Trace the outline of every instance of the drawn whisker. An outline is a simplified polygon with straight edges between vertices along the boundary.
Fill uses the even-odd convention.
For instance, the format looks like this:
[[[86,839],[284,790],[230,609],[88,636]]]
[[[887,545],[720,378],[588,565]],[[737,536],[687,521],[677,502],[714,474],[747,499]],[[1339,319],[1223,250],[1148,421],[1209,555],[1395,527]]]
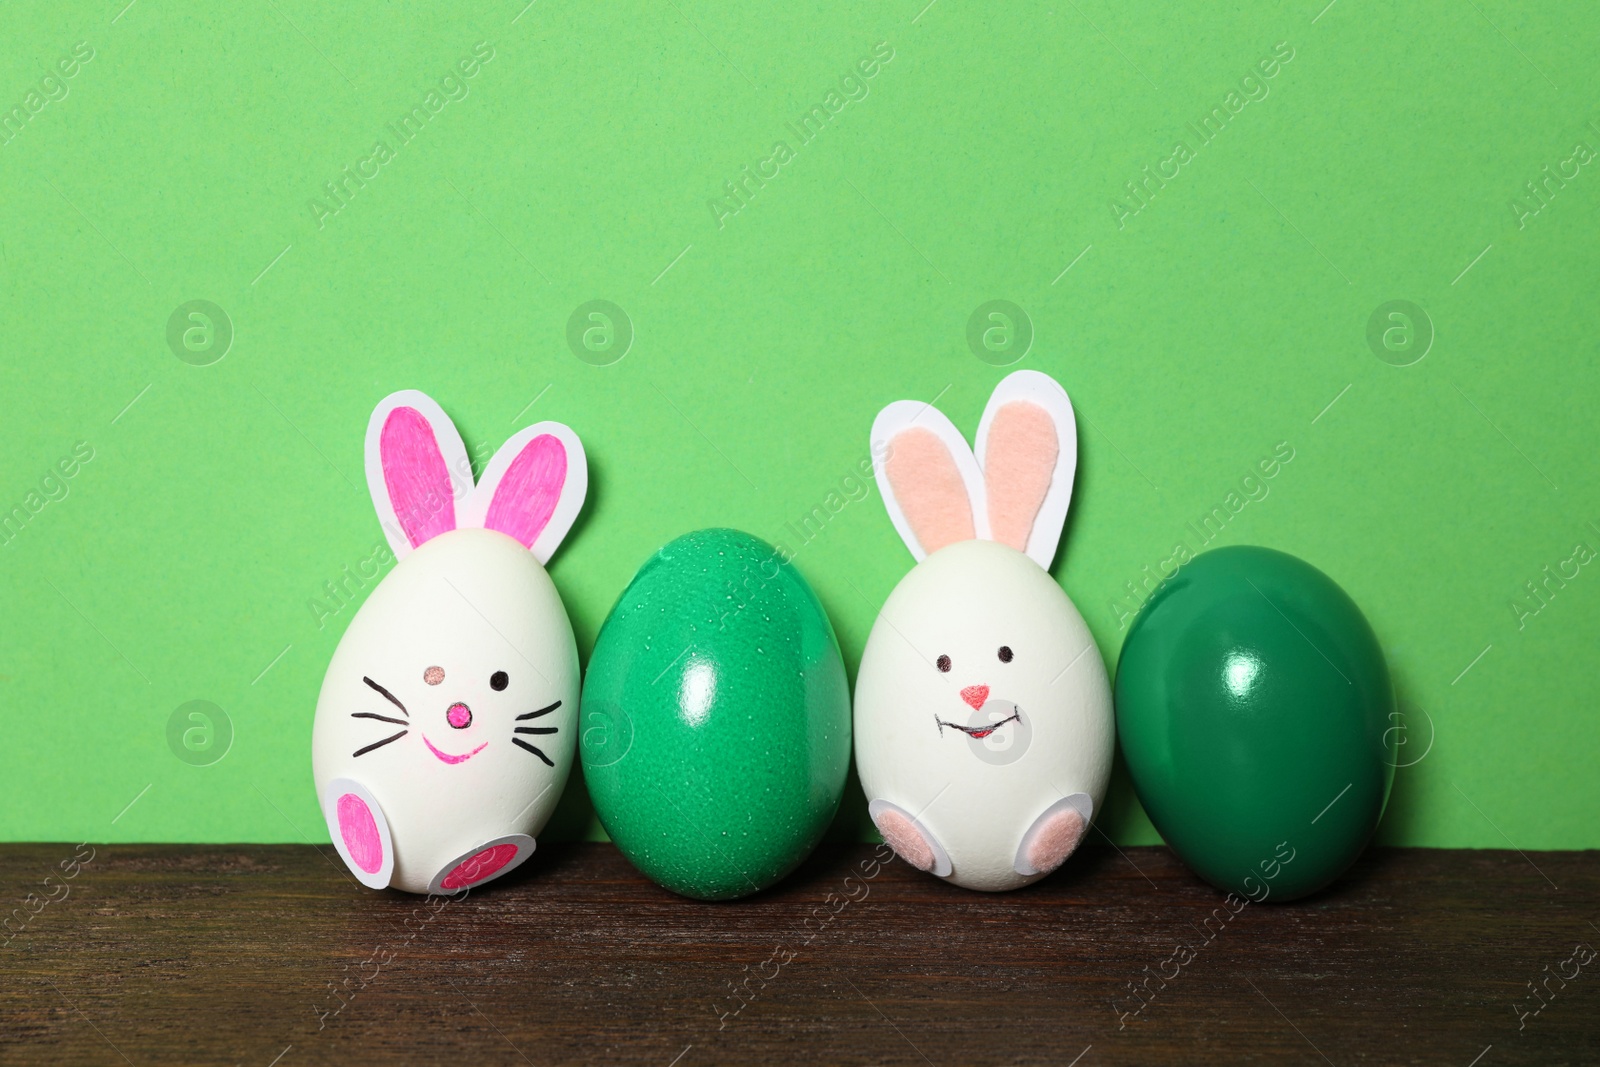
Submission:
[[[512,738],[513,743],[521,747],[537,756],[550,767],[554,766],[553,761],[539,748],[526,742],[520,738]]]
[[[371,712],[359,712],[357,713],[352,713],[351,717],[356,718],[367,718],[404,726],[409,726],[408,721],[378,714]]]
[[[370,687],[396,706],[404,714],[409,718],[409,712],[398,698],[397,698],[387,689],[381,685],[375,682],[369,677],[364,676],[362,681]]]
[[[562,702],[558,700],[554,703],[546,707],[530,712],[515,717],[518,721],[530,719],[542,716],[550,713],[561,707]]]
[[[554,734],[558,732],[559,727],[516,727],[513,732],[517,734]]]
[[[389,737],[359,749],[353,753],[353,757],[358,757],[381,747],[399,739],[407,735],[408,730],[402,730]]]

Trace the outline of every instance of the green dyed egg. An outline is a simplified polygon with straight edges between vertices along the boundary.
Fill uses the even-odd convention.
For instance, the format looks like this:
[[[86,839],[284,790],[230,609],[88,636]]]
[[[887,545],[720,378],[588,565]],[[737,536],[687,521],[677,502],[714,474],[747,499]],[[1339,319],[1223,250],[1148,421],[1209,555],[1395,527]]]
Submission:
[[[604,622],[589,663],[582,693],[580,747],[587,785],[599,818],[618,847],[648,877],[674,892],[699,899],[729,899],[765,889],[791,871],[815,846],[837,811],[850,761],[851,719],[845,670],[830,622],[805,579],[766,542],[737,530],[711,529],[684,535],[662,548],[640,569]]]
[[[1382,649],[1359,607],[1328,576],[1296,557],[1260,547],[1227,547],[1199,555],[1166,580],[1140,611],[1123,645],[1114,686],[1119,736],[1135,788],[1157,830],[1186,864],[1212,884],[1256,900],[1287,900],[1314,892],[1342,873],[1362,851],[1384,810],[1394,773],[1394,696]]]

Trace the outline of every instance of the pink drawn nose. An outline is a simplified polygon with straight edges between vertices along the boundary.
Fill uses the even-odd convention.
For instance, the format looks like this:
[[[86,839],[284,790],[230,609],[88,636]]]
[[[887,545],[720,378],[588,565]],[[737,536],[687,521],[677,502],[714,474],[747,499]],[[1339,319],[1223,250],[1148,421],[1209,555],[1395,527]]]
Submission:
[[[457,702],[449,707],[446,714],[447,721],[452,728],[463,729],[471,725],[472,715],[470,708],[463,703]]]
[[[980,709],[986,700],[990,691],[989,687],[985,685],[976,685],[963,688],[960,694],[963,700],[975,709]]]

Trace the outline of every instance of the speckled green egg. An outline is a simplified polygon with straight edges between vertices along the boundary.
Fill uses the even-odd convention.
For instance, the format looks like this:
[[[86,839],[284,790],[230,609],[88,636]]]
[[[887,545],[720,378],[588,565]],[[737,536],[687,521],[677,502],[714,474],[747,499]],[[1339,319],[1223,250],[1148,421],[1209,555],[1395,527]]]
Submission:
[[[1125,639],[1116,674],[1115,699],[1119,739],[1138,795],[1163,838],[1190,867],[1213,884],[1255,900],[1288,900],[1311,893],[1332,881],[1358,857],[1382,815],[1394,774],[1395,709],[1390,677],[1378,640],[1355,602],[1326,574],[1296,557],[1261,547],[1235,546],[1206,552],[1183,565],[1147,601]]]
[[[708,529],[685,535],[664,546],[641,568],[606,618],[588,665],[580,708],[580,747],[586,781],[597,814],[614,842],[645,875],[674,892],[700,899],[731,899],[764,889],[790,872],[815,847],[837,810],[850,764],[851,720],[846,675],[832,626],[808,583],[770,544],[734,529]]]

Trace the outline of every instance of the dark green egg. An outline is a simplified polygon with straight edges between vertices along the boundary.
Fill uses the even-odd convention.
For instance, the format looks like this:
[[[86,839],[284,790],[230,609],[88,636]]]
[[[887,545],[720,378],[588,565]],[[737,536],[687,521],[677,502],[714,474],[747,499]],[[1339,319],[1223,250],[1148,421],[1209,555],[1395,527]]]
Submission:
[[[1394,773],[1394,696],[1381,646],[1358,606],[1330,577],[1300,559],[1274,550],[1240,546],[1208,551],[1185,564],[1144,604],[1123,645],[1114,686],[1119,739],[1137,792],[1156,829],[1186,864],[1215,886],[1258,900],[1287,900],[1314,892],[1344,872],[1364,848],[1384,810]]]
[[[729,899],[764,889],[791,871],[815,846],[837,811],[850,761],[851,717],[845,670],[830,622],[805,579],[768,543],[739,531],[712,528],[674,539],[645,563],[614,606],[596,641],[582,689],[580,745],[585,777],[598,816],[615,843],[644,874],[671,891],[701,899]]]

